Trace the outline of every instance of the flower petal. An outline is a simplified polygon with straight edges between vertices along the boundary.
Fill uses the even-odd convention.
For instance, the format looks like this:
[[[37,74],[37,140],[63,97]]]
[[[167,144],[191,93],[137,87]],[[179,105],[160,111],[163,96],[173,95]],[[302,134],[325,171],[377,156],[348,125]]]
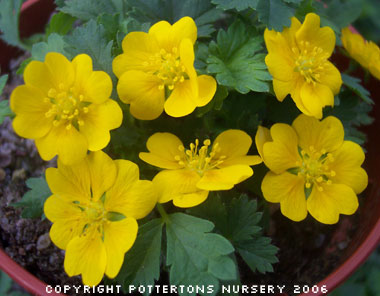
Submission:
[[[88,167],[90,173],[91,183],[92,200],[95,201],[99,200],[106,191],[115,183],[117,172],[117,168],[114,162],[107,154],[102,151],[98,151],[90,153],[87,157]]]
[[[170,169],[177,169],[182,167],[174,157],[178,156],[183,159],[185,156],[184,152],[179,149],[179,147],[183,147],[183,144],[179,138],[174,135],[170,133],[156,133],[148,138],[146,145],[150,153],[142,152],[139,155],[140,159],[150,164],[161,168]]]
[[[139,176],[139,173],[137,165],[127,160],[116,160],[115,162],[118,169],[118,172],[116,180],[113,186],[108,190],[105,202],[105,207],[107,211],[121,213],[127,217],[131,217],[139,220],[149,214],[154,207],[157,201],[157,194],[151,181],[143,180],[138,180]]]
[[[45,63],[38,61],[31,61],[26,67],[24,71],[23,77],[26,85],[34,86],[36,88],[41,89],[47,96],[47,94],[50,89],[55,87],[52,75]]]
[[[304,191],[304,178],[287,172],[278,175],[268,171],[264,178],[261,187],[264,198],[268,201],[274,203],[281,203],[281,211],[283,215],[294,221],[300,221],[306,218],[307,214],[306,198]]]
[[[164,105],[165,112],[169,115],[173,117],[182,117],[187,115],[193,112],[197,106],[196,102],[198,93],[193,87],[191,80],[185,80],[184,82],[176,84],[174,90],[166,101]]]
[[[173,204],[177,207],[184,208],[188,208],[196,206],[202,203],[207,199],[209,192],[207,191],[197,191],[199,192],[184,194],[174,196],[173,200]]]
[[[269,129],[265,127],[259,126],[255,137],[255,143],[260,156],[264,159],[263,151],[263,147],[266,142],[272,141],[272,138],[270,134],[270,130]]]
[[[200,180],[200,176],[195,172],[191,170],[181,169],[177,170],[164,170],[160,172],[153,178],[153,182],[158,193],[158,203],[164,203],[174,199],[176,197],[186,194],[198,193],[201,191],[196,186],[197,182]]]
[[[45,63],[51,74],[52,81],[54,84],[56,89],[59,89],[62,83],[65,89],[69,89],[74,82],[75,76],[74,68],[71,62],[63,55],[59,53],[55,52],[48,52],[45,57]]]
[[[319,119],[323,118],[322,117],[322,111],[323,107],[327,105],[332,106],[334,105],[334,96],[331,90],[328,86],[318,83],[314,85],[310,83],[304,83],[301,89],[300,94],[301,99],[303,104],[310,114],[311,115]]]
[[[158,86],[162,83],[160,79],[153,75],[150,75],[141,71],[132,70],[126,72],[121,76],[117,86],[117,91],[121,100],[125,103],[130,104],[130,112],[135,118],[145,120],[153,120],[160,116],[163,110],[165,98],[164,95],[164,89],[160,90]]]
[[[307,208],[310,214],[317,220],[322,223],[327,224],[334,224],[338,222],[339,218],[339,214],[351,215],[357,210],[358,206],[358,201],[357,197],[355,193],[351,188],[346,185],[342,184],[335,184],[327,185],[322,185],[323,191],[319,191],[314,186],[312,191],[307,201]]]
[[[46,216],[53,224],[50,230],[50,237],[52,241],[55,245],[61,249],[65,249],[70,240],[74,237],[79,235],[82,231],[85,224],[83,217],[83,212],[77,207],[73,203],[65,201],[57,196],[53,195],[47,199],[44,205],[44,212]]]
[[[198,98],[196,98],[197,107],[201,107],[204,106],[210,102],[214,96],[216,91],[217,85],[215,80],[212,76],[206,75],[201,75],[197,77],[198,83]]]
[[[72,60],[72,64],[75,72],[75,85],[78,90],[78,91],[82,93],[84,88],[84,85],[88,78],[91,74],[93,70],[93,65],[91,57],[86,54],[79,54]]]
[[[336,175],[330,179],[335,183],[339,183],[344,184],[352,188],[356,194],[360,193],[367,187],[368,183],[368,176],[365,170],[360,167],[364,161],[365,156],[363,151],[361,147],[357,144],[353,142],[349,141],[344,141],[341,147],[333,153],[334,161],[328,166],[331,170],[335,171]]]
[[[128,217],[120,221],[112,222],[104,224],[104,243],[107,255],[107,263],[105,273],[109,278],[113,278],[117,276],[123,263],[124,259],[124,255],[133,245],[136,239],[138,230],[138,226],[136,220]]]
[[[272,171],[278,174],[283,172],[291,168],[297,167],[301,160],[298,151],[298,138],[296,133],[291,126],[286,124],[278,123],[271,127],[270,132],[273,142],[266,142],[263,146],[264,161],[267,167]]]
[[[299,141],[299,146],[306,151],[310,153],[310,147],[320,152],[323,150],[326,152],[331,152],[337,149],[342,145],[344,138],[344,131],[343,126],[340,120],[335,117],[330,116],[319,122],[316,118],[311,117],[301,114],[293,121],[292,125],[294,129],[298,135]]]
[[[252,140],[250,136],[245,132],[241,130],[234,129],[230,129],[225,131],[218,135],[214,142],[213,147],[218,146],[220,150],[215,154],[215,158],[218,158],[222,156],[226,156],[226,160],[230,158],[232,159],[238,157],[247,155],[248,152],[252,144]]]
[[[224,190],[228,190],[233,188],[233,186],[245,180],[253,175],[253,170],[249,166],[245,165],[234,165],[218,169],[207,170],[196,185],[200,189],[209,191]]]
[[[314,13],[308,13],[305,18],[305,20],[296,34],[296,39],[299,44],[302,41],[310,43],[312,48],[315,46],[322,48],[327,55],[330,57],[335,47],[335,33],[330,27],[326,27],[320,28],[320,17]]]
[[[277,99],[281,102],[283,101],[288,94],[292,93],[292,92],[296,87],[297,84],[295,80],[285,81],[281,81],[277,79],[273,79],[273,88]]]
[[[327,61],[326,61],[323,67],[323,70],[321,70],[320,75],[319,82],[324,85],[328,86],[335,95],[339,93],[342,84],[342,80],[341,75],[339,71],[331,62]]]
[[[89,230],[87,234],[73,238],[67,245],[64,263],[64,268],[69,277],[82,274],[82,280],[84,285],[93,286],[99,284],[103,277],[106,268],[107,258],[106,250],[100,235],[96,229],[94,230]]]
[[[97,151],[102,149],[106,147],[110,140],[110,130],[117,128],[121,125],[123,116],[122,111],[120,107],[117,102],[111,99],[107,99],[104,103],[96,105],[92,103],[89,107],[89,112],[82,118],[84,125],[80,127],[80,132],[86,137],[88,144],[88,149],[91,151]]]
[[[276,52],[270,52],[265,58],[265,62],[268,68],[268,70],[273,77],[274,79],[282,81],[289,81],[294,79],[293,77],[295,74],[294,70],[295,66],[294,62],[290,57],[286,57]]]
[[[110,77],[106,72],[100,71],[93,71],[84,83],[83,87],[84,91],[85,100],[97,104],[103,103],[110,98],[112,91],[112,81]]]

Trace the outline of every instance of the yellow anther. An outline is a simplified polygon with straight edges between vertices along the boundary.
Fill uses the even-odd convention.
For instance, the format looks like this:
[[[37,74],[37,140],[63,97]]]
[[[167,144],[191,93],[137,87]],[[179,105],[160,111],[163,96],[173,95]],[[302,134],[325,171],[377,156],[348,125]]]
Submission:
[[[84,100],[84,96],[83,95],[79,95],[79,100],[82,101]]]
[[[79,110],[77,109],[75,109],[74,114],[75,116],[79,114]]]
[[[333,184],[332,183],[332,181],[331,180],[327,180],[326,184],[329,185]]]
[[[185,79],[184,76],[181,76],[179,81],[182,83],[182,81],[183,83]]]
[[[319,182],[319,183],[323,181],[323,177],[321,176],[317,178],[317,182]]]
[[[57,92],[54,88],[50,88],[52,89],[49,89],[48,94],[49,97],[54,98],[56,97],[57,93]]]
[[[173,90],[174,89],[174,85],[172,84],[168,86],[169,91],[170,90]]]
[[[179,145],[178,148],[179,151],[183,152],[185,149],[183,145]]]
[[[311,186],[311,183],[307,182],[305,185],[305,186],[308,190]]]
[[[203,143],[203,145],[208,146],[210,146],[211,145],[211,141],[208,139],[206,139]]]
[[[68,115],[66,114],[62,114],[61,117],[63,119],[67,119],[68,117]]]
[[[70,130],[72,126],[73,125],[70,124],[66,125],[66,130]]]
[[[62,111],[64,114],[69,114],[70,112],[71,111],[66,109]]]
[[[158,86],[159,91],[160,90],[163,90],[164,88],[164,84],[162,84]]]
[[[332,177],[336,176],[336,172],[332,170],[330,172],[330,176]]]

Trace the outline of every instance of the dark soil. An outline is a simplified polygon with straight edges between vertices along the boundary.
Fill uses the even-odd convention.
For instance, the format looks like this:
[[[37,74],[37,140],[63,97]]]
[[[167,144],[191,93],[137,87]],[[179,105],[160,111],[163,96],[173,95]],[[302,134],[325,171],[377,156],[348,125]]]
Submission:
[[[54,161],[47,163],[41,160],[32,141],[21,138],[14,134],[9,118],[0,127],[0,246],[13,259],[43,281],[52,285],[74,284],[78,287],[81,283],[80,277],[69,278],[63,269],[64,252],[53,245],[49,238],[49,231],[51,224],[48,220],[32,219],[21,219],[21,209],[12,208],[11,204],[20,200],[26,190],[25,180],[30,177],[43,175],[45,168],[56,165]],[[290,295],[294,295],[294,285],[306,285],[310,287],[324,278],[344,259],[344,252],[357,228],[360,212],[350,217],[342,216],[338,224],[331,226],[320,224],[309,216],[305,221],[296,223],[282,216],[276,205],[271,206],[272,213],[269,234],[272,238],[273,244],[280,248],[278,255],[279,263],[274,265],[274,272],[264,275],[252,273],[242,260],[238,258],[242,283],[249,285],[271,284],[276,285],[286,285],[286,292]],[[0,100],[8,98],[14,87],[22,83],[19,76],[15,75],[15,69],[19,62],[14,62],[13,70],[3,96]],[[160,284],[167,284],[167,274],[161,276]]]

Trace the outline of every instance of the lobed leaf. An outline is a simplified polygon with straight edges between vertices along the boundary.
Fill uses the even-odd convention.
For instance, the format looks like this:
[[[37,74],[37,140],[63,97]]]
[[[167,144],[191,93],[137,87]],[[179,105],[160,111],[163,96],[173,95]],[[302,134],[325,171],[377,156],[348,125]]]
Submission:
[[[2,33],[0,36],[0,38],[9,44],[20,48],[25,50],[25,45],[21,42],[19,34],[19,16],[21,7],[23,0],[0,0],[0,30]]]
[[[342,73],[341,76],[344,84],[355,93],[360,97],[367,103],[372,104],[374,104],[373,100],[370,98],[370,94],[368,90],[364,88],[361,84],[361,80],[358,78],[347,75]]]

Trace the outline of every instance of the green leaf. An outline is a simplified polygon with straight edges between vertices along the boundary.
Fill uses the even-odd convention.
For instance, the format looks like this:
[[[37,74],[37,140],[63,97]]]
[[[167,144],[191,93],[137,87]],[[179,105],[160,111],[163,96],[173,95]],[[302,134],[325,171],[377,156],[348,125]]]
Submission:
[[[106,37],[106,32],[102,24],[97,24],[95,20],[91,20],[84,25],[85,26],[78,27],[73,31],[72,35],[65,38],[66,43],[68,44],[67,51],[74,56],[83,53],[85,53],[91,56],[93,63],[94,70],[102,70],[108,73],[112,78],[115,83],[115,78],[112,71],[112,57],[111,52],[113,41],[108,41]]]
[[[51,192],[49,187],[44,177],[37,178],[29,178],[26,182],[27,187],[31,189],[27,192],[23,196],[21,201],[13,204],[14,207],[19,208],[23,208],[21,216],[23,218],[38,218],[42,216],[43,212],[43,208],[45,200],[50,196],[51,196]]]
[[[214,109],[219,111],[222,108],[224,99],[226,99],[228,95],[228,90],[225,86],[218,85],[216,92],[213,99],[205,106],[198,108],[197,107],[196,113],[197,117],[201,117],[208,112]]]
[[[262,48],[263,41],[261,36],[253,36],[253,34],[248,32],[244,24],[238,21],[229,27],[227,32],[223,30],[218,31],[217,42],[211,42],[209,49],[210,55],[207,60],[208,64],[207,70],[210,73],[216,74],[216,78],[219,84],[235,89],[239,92],[244,94],[249,92],[250,90],[258,92],[269,92],[269,86],[267,82],[272,79],[267,70],[264,60],[265,54],[258,53]]]
[[[290,19],[294,16],[295,9],[285,2],[289,2],[291,1],[277,0],[259,0],[259,3],[257,5],[256,10],[258,14],[259,21],[266,25],[269,29],[273,29],[277,31],[282,31],[284,26],[289,27],[291,23]]]
[[[126,1],[122,0],[99,0],[95,1],[91,0],[66,0],[63,7],[59,8],[59,10],[65,13],[82,20],[87,21],[92,19],[96,19],[99,15],[104,14],[113,14],[121,12],[125,10],[124,6]]]
[[[363,87],[360,83],[361,83],[361,80],[358,78],[347,75],[342,73],[341,76],[344,84],[354,92],[360,97],[367,103],[372,104],[374,104],[373,100],[370,98],[370,94],[368,90]]]
[[[162,227],[163,225],[161,219],[154,219],[140,227],[137,238],[132,248],[126,253],[123,265],[119,274],[115,280],[124,286],[133,285],[137,286],[142,285],[146,286],[150,285],[154,285],[155,280],[158,280],[160,275],[160,263],[161,247]]]
[[[31,53],[32,55],[32,59],[44,62],[45,58],[45,57],[48,52],[57,52],[62,54],[69,58],[71,58],[71,57],[65,50],[66,44],[62,36],[56,33],[53,33],[48,36],[47,42],[40,42],[33,45]]]
[[[19,16],[21,7],[23,0],[0,0],[0,30],[2,34],[0,37],[2,39],[9,44],[20,48],[25,49],[25,45],[21,41],[19,35]]]
[[[2,75],[0,78],[0,95],[1,95],[8,79],[8,75],[6,74],[7,75]]]
[[[11,289],[12,283],[12,279],[4,272],[0,270],[0,295],[8,295],[8,291]]]
[[[329,0],[326,6],[323,6],[324,11],[321,11],[321,14],[324,14],[328,20],[337,25],[339,29],[346,27],[355,21],[361,14],[363,6],[363,0]],[[339,11],[339,13],[336,12]]]
[[[3,123],[6,117],[10,117],[13,116],[13,113],[9,106],[9,101],[7,100],[2,100],[4,101],[0,101],[0,126]]]
[[[278,248],[272,245],[271,244],[271,239],[266,237],[258,237],[243,242],[239,242],[237,246],[237,251],[253,272],[258,271],[262,273],[273,272],[272,264],[279,262],[276,255]]]
[[[223,280],[231,280],[236,279],[236,266],[228,255],[232,253],[234,249],[230,242],[222,236],[214,233],[209,233],[215,226],[209,221],[198,218],[181,213],[169,214],[169,220],[166,224],[167,244],[167,258],[166,263],[170,268],[170,284],[175,285],[214,285],[214,294],[217,293],[219,285],[218,279]],[[195,293],[188,293],[185,291],[179,295],[195,295]]]
[[[46,28],[46,36],[48,36],[53,33],[56,33],[62,35],[66,35],[72,28],[75,21],[75,18],[69,15],[62,12],[61,12],[54,14]]]
[[[237,11],[241,11],[250,8],[256,9],[259,0],[212,0],[210,1],[214,4],[219,8],[225,10],[236,9]]]
[[[198,37],[208,37],[211,33],[215,31],[213,24],[216,20],[220,18],[221,12],[217,9],[209,1],[201,0],[185,0],[177,1],[155,0],[129,0],[129,4],[134,8],[130,16],[132,16],[141,22],[149,22],[153,24],[162,20],[166,20],[172,24],[184,16],[188,16],[193,18],[197,26],[198,32]]]

